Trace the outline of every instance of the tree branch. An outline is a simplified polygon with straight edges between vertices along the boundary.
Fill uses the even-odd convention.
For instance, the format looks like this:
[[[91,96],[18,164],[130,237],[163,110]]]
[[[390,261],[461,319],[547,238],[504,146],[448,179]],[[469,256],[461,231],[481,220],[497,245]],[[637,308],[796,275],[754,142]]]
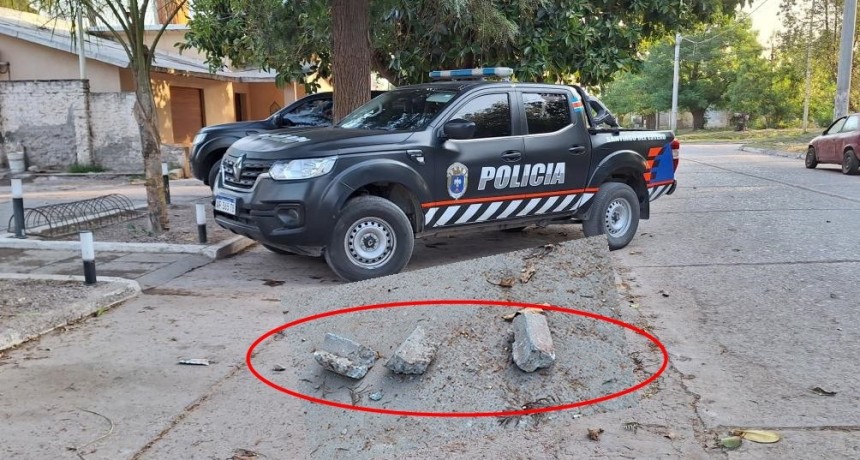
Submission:
[[[131,61],[133,60],[131,49],[127,43],[128,37],[128,30],[122,20],[120,23],[126,36],[125,41],[120,34],[102,14],[97,9],[93,8],[91,2],[85,0],[85,4],[102,24],[106,26],[111,34],[122,47]]]

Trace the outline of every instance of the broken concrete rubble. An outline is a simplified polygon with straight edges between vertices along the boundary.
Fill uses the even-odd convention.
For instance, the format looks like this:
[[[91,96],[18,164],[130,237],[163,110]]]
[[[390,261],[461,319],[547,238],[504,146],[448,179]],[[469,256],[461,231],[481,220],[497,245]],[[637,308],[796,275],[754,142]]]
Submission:
[[[525,372],[532,372],[538,369],[549,367],[555,362],[555,350],[546,317],[539,312],[523,310],[513,320],[514,335],[515,339],[512,349],[513,358],[516,365]]]
[[[327,332],[322,349],[314,352],[314,358],[324,369],[355,379],[362,379],[375,363],[378,357],[377,353],[371,349],[352,340]]]
[[[393,355],[384,366],[396,373],[419,375],[424,373],[429,365],[435,357],[437,346],[428,339],[423,329],[419,325],[397,349]]]

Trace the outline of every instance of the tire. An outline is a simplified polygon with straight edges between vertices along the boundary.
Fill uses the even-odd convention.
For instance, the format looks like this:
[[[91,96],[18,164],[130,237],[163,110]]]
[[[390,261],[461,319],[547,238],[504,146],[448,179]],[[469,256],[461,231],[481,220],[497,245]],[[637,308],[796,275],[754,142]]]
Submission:
[[[812,169],[816,168],[819,163],[817,159],[816,154],[814,147],[810,146],[807,151],[805,159],[805,167],[808,169]]]
[[[860,162],[857,158],[853,150],[850,149],[845,152],[843,156],[842,169],[843,174],[850,175],[856,175],[860,166]]]
[[[217,179],[219,173],[221,168],[222,159],[219,158],[212,166],[209,171],[208,177],[210,189],[214,189]]]
[[[602,184],[595,197],[587,218],[583,223],[583,232],[587,236],[607,235],[610,250],[616,250],[625,247],[633,238],[638,228],[640,213],[639,201],[636,194],[627,184],[615,182],[610,182]]]
[[[404,212],[391,201],[375,196],[362,196],[348,201],[338,216],[328,245],[324,252],[326,262],[337,275],[347,281],[357,281],[399,273],[409,263],[414,247],[414,234],[409,220]]]

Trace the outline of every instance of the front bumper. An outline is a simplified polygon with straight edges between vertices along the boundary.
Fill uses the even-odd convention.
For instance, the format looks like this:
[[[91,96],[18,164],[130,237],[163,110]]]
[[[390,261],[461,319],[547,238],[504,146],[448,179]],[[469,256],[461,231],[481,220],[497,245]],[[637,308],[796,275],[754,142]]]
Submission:
[[[264,174],[257,178],[255,185],[251,189],[243,190],[225,187],[220,174],[215,186],[213,201],[219,196],[235,199],[236,215],[215,210],[214,216],[217,223],[224,228],[262,243],[280,247],[323,247],[327,245],[334,225],[336,214],[323,200],[327,186],[318,180],[290,181],[275,181]]]

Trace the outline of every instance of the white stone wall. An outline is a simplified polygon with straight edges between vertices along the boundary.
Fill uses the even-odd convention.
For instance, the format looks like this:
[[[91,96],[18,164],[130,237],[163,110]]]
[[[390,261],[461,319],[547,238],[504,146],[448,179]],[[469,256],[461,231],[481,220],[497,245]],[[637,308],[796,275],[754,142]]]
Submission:
[[[143,165],[139,126],[134,118],[133,111],[136,99],[134,93],[91,93],[90,98],[90,119],[92,131],[92,145],[95,163],[110,171],[117,172],[143,173]]]
[[[55,80],[51,81],[24,81],[0,82],[0,152],[4,151],[3,144],[20,144],[24,146],[27,166],[36,166],[42,170],[67,171],[72,164],[96,164],[112,172],[143,173],[143,166],[139,128],[133,113],[135,98],[134,93],[90,93],[86,80]],[[5,156],[0,153],[0,168],[7,165]]]
[[[89,90],[87,81],[77,80],[55,80],[51,81],[26,81],[0,82],[0,134],[3,142],[17,142],[24,146],[28,165],[36,165],[42,168],[55,168],[64,169],[75,162],[88,163],[92,161],[92,146],[89,119]]]

